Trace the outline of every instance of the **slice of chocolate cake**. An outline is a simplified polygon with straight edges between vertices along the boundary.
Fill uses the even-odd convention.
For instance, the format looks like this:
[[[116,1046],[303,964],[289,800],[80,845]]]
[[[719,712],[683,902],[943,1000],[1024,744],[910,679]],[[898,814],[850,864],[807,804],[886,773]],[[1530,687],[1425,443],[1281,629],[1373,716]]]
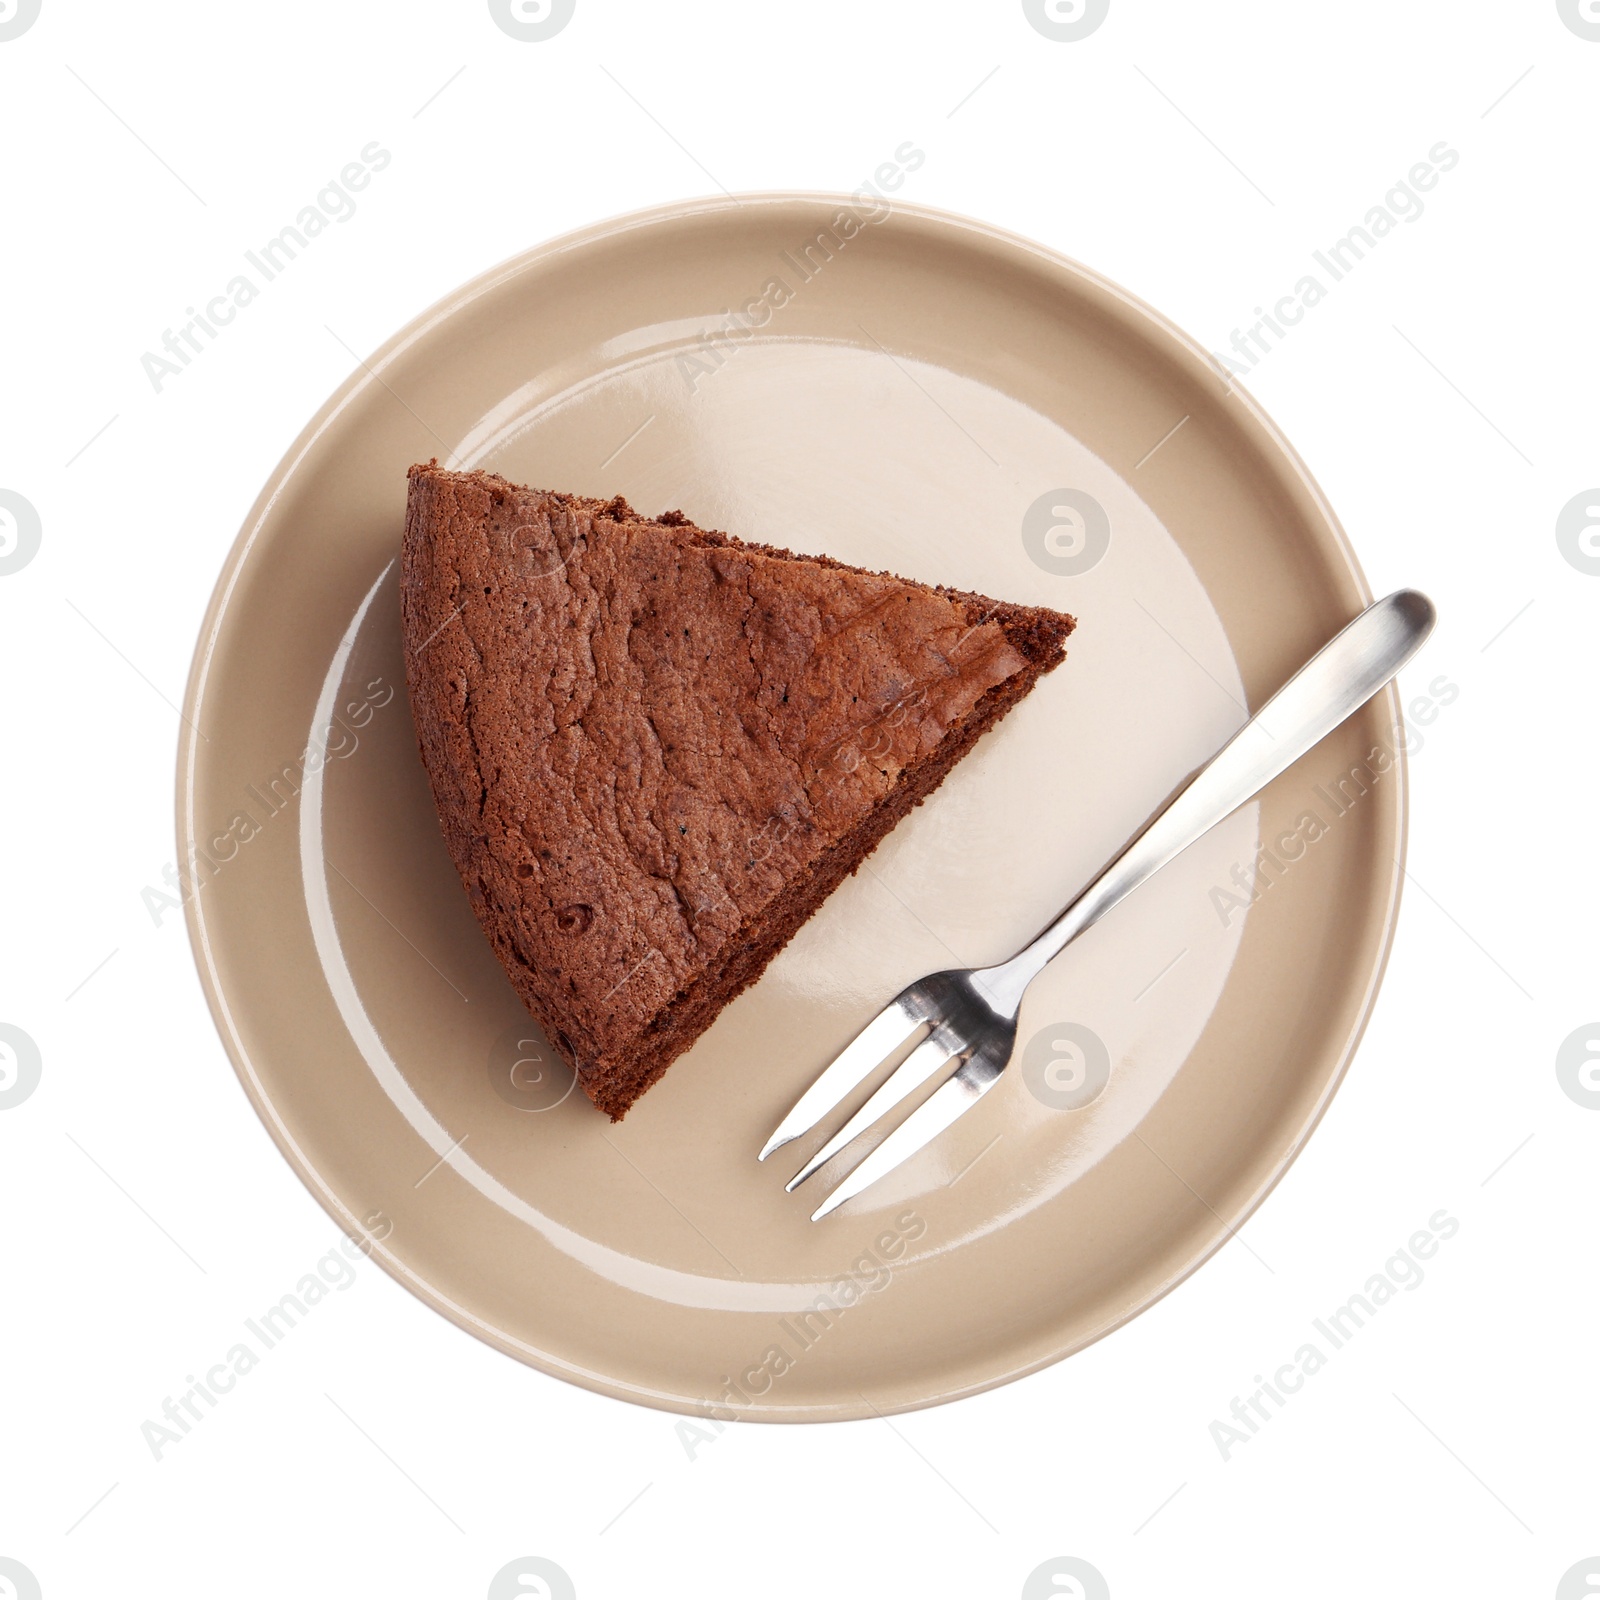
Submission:
[[[1062,654],[1073,618],[753,544],[696,527],[677,511],[646,519],[625,504],[524,488],[484,472],[454,473],[432,465],[411,467],[401,580],[406,671],[421,750],[447,843],[480,922],[519,995],[597,1106],[617,1119],[754,979],[823,900]]]

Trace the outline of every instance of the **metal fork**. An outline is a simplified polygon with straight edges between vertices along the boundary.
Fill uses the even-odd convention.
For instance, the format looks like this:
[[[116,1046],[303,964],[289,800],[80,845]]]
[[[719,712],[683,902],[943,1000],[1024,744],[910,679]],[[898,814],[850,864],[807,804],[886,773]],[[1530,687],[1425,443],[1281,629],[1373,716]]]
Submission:
[[[852,1116],[804,1163],[785,1187],[792,1191],[943,1074],[943,1081],[840,1181],[811,1217],[815,1222],[867,1188],[938,1136],[997,1083],[1014,1053],[1020,1000],[1032,980],[1062,949],[1167,863],[1261,790],[1375,695],[1417,652],[1435,623],[1434,606],[1417,590],[1401,590],[1368,607],[1296,673],[1218,752],[1049,926],[1014,957],[994,967],[938,972],[915,981],[884,1008],[822,1073],[779,1124],[760,1153],[760,1161],[816,1128],[851,1101],[884,1065],[916,1037],[920,1043]]]

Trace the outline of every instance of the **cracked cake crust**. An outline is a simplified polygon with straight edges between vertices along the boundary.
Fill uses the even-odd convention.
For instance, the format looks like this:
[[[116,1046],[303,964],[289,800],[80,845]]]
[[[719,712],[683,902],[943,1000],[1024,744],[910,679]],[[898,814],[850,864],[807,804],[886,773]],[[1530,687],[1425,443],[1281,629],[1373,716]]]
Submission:
[[[401,581],[406,673],[421,751],[448,846],[478,918],[517,992],[596,1105],[616,1119],[760,972],[825,898],[1000,716],[1061,660],[1073,618],[745,542],[695,526],[678,511],[646,519],[626,504],[518,487],[488,472],[450,473],[433,463],[411,467]]]

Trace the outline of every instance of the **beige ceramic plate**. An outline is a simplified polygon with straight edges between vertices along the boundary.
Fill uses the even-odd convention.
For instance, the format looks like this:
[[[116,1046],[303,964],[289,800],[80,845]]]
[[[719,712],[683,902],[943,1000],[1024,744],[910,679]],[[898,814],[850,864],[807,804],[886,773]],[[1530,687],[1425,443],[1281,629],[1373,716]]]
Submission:
[[[1029,994],[1019,1037],[1105,1042],[1110,1084],[1086,1110],[1053,1109],[1017,1073],[888,1185],[818,1225],[754,1152],[798,1092],[877,1007],[924,970],[998,960],[1031,935],[1258,702],[1369,598],[1333,516],[1286,443],[1185,337],[1113,285],[1033,244],[959,218],[903,207],[884,220],[835,197],[773,195],[679,205],[591,228],[490,271],[400,333],[334,397],[293,447],[252,513],[217,589],[193,667],[179,777],[180,845],[200,854],[189,914],[201,972],[222,1035],[255,1107],[303,1180],[347,1230],[383,1212],[376,1258],[419,1296],[483,1339],[549,1373],[646,1404],[778,1420],[842,1418],[919,1406],[999,1384],[1080,1348],[1148,1305],[1221,1245],[1281,1174],[1323,1111],[1369,1013],[1395,913],[1404,810],[1393,693],[1386,694],[1073,947]],[[685,511],[704,526],[1078,615],[1068,661],[991,735],[617,1128],[534,1063],[541,1046],[475,923],[436,828],[403,689],[396,573],[408,463],[433,456],[546,486]]]

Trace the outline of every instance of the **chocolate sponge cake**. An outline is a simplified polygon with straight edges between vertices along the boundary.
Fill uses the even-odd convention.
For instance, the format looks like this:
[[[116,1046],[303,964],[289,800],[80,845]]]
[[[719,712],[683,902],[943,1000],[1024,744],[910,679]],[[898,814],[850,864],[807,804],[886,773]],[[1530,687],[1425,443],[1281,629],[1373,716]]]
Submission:
[[[616,1120],[762,971],[831,892],[1009,708],[1062,659],[1073,618],[751,543],[696,527],[679,512],[644,518],[625,503],[524,488],[485,472],[450,473],[433,464],[411,467],[401,576],[406,673],[420,745],[447,844],[479,920],[517,992],[596,1105]]]

